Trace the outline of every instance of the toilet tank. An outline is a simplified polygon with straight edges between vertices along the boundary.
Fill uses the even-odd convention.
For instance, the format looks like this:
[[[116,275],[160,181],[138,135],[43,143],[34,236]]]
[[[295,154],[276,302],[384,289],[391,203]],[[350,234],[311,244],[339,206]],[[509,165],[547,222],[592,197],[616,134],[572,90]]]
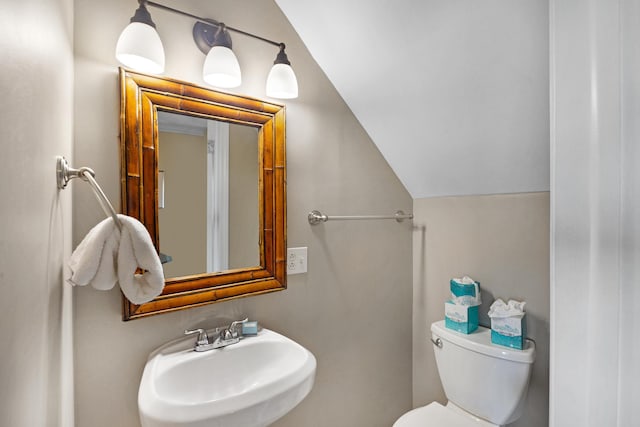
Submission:
[[[491,330],[480,326],[474,333],[466,335],[445,328],[444,320],[431,324],[432,341],[441,340],[441,346],[433,345],[440,378],[448,400],[473,415],[499,425],[511,423],[520,417],[526,397],[532,365],[535,358],[535,344],[528,339],[525,350],[518,350],[491,344]]]

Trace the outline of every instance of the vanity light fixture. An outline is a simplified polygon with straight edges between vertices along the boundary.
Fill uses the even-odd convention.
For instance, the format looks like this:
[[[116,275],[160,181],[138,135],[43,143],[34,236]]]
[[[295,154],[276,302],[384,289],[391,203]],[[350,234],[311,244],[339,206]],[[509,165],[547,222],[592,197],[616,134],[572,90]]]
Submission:
[[[141,72],[156,74],[163,72],[165,63],[164,49],[159,36],[155,29],[156,27],[143,1],[140,5],[131,19],[129,24],[122,32],[118,40],[116,47],[116,57],[121,64]]]
[[[150,6],[192,18],[197,21],[193,29],[194,40],[199,49],[206,54],[203,70],[203,80],[213,86],[223,88],[232,88],[241,85],[241,71],[236,57],[231,48],[231,38],[228,32],[235,32],[264,42],[280,48],[273,66],[267,77],[266,95],[273,98],[288,99],[297,98],[298,94],[297,79],[285,52],[285,44],[277,42],[231,27],[212,19],[207,19],[148,0],[138,0],[139,6],[129,24],[121,34],[116,47],[116,57],[123,65],[136,71],[158,75],[164,71],[164,49],[147,8]]]
[[[267,96],[284,99],[296,98],[298,95],[298,89],[296,77],[285,52],[285,46],[282,42],[280,45],[280,50],[269,73],[267,80],[266,91]]]
[[[231,40],[228,34],[225,30],[225,25],[221,24],[218,28],[215,34],[212,42],[212,46],[206,56],[203,68],[203,80],[212,86],[224,88],[233,88],[241,85],[241,70],[237,59],[231,48]]]

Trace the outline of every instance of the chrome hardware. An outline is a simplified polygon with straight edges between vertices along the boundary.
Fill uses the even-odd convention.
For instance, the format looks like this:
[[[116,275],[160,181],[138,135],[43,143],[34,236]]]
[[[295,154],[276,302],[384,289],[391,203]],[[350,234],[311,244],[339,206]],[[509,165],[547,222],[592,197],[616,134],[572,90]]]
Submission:
[[[209,345],[209,339],[207,334],[205,330],[200,328],[192,330],[185,330],[184,333],[185,335],[189,335],[193,334],[198,333],[198,336],[196,342],[196,348],[199,346]]]
[[[238,325],[242,325],[243,323],[248,321],[248,317],[244,319],[239,321],[235,321],[231,323],[229,327],[225,329],[220,333],[221,339],[228,340],[239,338],[240,334],[240,333],[237,329]]]
[[[95,172],[91,169],[87,167],[82,167],[78,169],[74,169],[69,166],[68,163],[64,157],[59,156],[56,160],[56,165],[57,187],[60,189],[65,189],[67,185],[70,180],[76,178],[80,178],[86,181],[85,172],[88,172],[91,176],[95,178]]]
[[[205,330],[200,328],[192,330],[185,330],[184,334],[188,335],[198,333],[198,337],[193,351],[200,352],[221,348],[239,342],[241,338],[241,334],[237,327],[248,321],[248,318],[241,320],[232,322],[228,327],[216,328],[213,334],[214,337],[210,343],[210,339]]]
[[[431,339],[431,342],[436,346],[439,348],[442,348],[443,346],[443,340],[442,342],[441,338],[436,338],[435,341],[432,337]]]
[[[310,225],[315,225],[332,220],[369,220],[390,219],[394,219],[398,222],[401,222],[405,219],[413,219],[413,214],[405,214],[402,210],[398,210],[394,215],[375,215],[353,216],[328,216],[317,210],[314,210],[308,213],[308,221]]]
[[[82,167],[78,169],[71,168],[64,157],[58,156],[56,160],[56,171],[57,185],[58,189],[65,189],[69,181],[75,178],[80,178],[90,185],[98,201],[106,214],[112,217],[117,228],[122,232],[122,225],[115,210],[103,191],[95,179],[95,172],[91,169],[87,167]]]
[[[320,212],[316,210],[314,210],[308,213],[308,221],[310,225],[315,225],[328,220],[328,217]]]

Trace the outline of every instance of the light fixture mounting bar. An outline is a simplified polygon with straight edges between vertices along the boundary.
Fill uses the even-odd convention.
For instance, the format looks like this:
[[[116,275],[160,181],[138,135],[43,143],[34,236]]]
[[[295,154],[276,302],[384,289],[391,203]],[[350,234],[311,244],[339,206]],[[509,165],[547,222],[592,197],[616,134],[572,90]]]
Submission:
[[[223,25],[226,30],[230,31],[263,41],[263,42],[277,46],[284,46],[284,43],[278,42],[253,34],[227,25],[212,19],[203,18],[189,13],[151,1],[145,0],[139,0],[140,3],[167,11],[194,19],[205,24],[217,27]]]

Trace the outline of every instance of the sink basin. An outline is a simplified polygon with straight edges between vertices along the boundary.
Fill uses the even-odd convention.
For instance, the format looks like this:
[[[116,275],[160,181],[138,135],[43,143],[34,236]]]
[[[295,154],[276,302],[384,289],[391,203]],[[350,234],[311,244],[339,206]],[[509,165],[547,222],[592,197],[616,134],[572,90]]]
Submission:
[[[267,329],[262,329],[257,336],[245,338],[238,343],[223,348],[201,352],[193,351],[194,339],[190,337],[171,342],[159,348],[150,355],[145,367],[139,388],[138,403],[142,427],[171,427],[175,426],[204,427],[260,427],[269,425],[295,407],[311,390],[315,378],[316,360],[312,353],[289,338]]]

